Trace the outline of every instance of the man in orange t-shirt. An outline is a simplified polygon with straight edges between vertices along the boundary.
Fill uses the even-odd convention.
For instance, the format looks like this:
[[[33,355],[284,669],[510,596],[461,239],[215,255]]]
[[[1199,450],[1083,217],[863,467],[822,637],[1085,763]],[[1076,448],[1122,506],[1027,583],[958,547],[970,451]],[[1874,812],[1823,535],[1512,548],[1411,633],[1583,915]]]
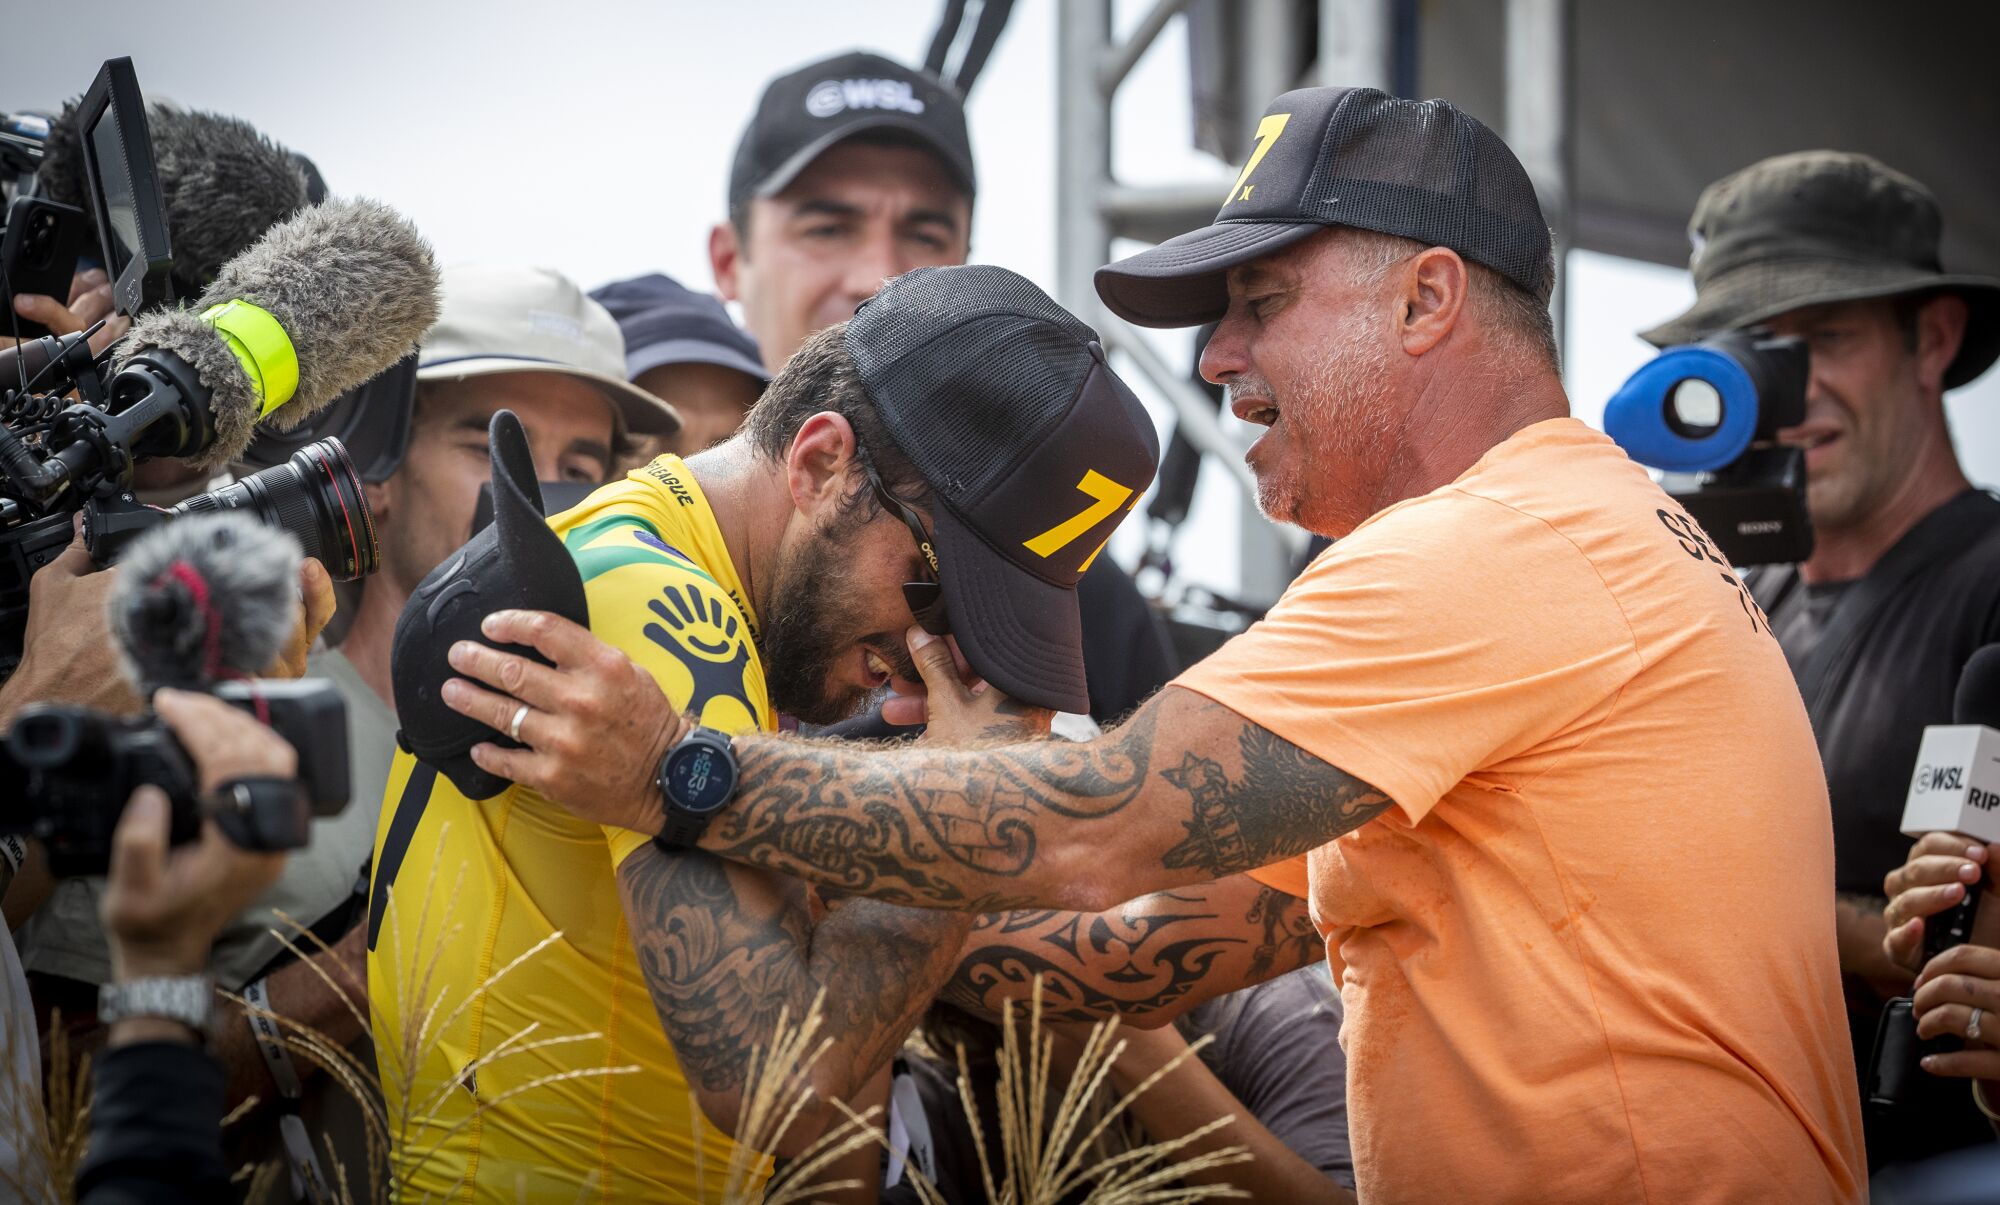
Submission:
[[[1229,386],[1236,415],[1270,429],[1247,454],[1267,513],[1336,538],[1265,618],[1097,740],[968,751],[859,749],[739,736],[736,794],[699,839],[702,849],[886,900],[986,912],[947,995],[979,1009],[1047,983],[1063,1015],[1140,1014],[1154,1019],[1326,953],[1341,971],[1357,1190],[1370,1201],[1855,1201],[1865,1197],[1859,1113],[1837,979],[1827,792],[1801,701],[1765,619],[1701,529],[1608,440],[1567,416],[1548,311],[1552,247],[1526,174],[1497,136],[1443,102],[1403,102],[1366,89],[1301,89],[1275,101],[1216,224],[1099,271],[1098,290],[1113,311],[1156,327],[1221,321],[1202,358],[1206,378]],[[609,706],[664,743],[686,729],[657,699],[609,704],[587,632],[509,615],[491,635],[537,645],[556,670],[498,657],[481,678],[521,673],[520,700],[588,730]],[[494,755],[493,767],[601,823],[660,832],[668,812],[614,748],[567,753],[550,746]],[[943,643],[912,638],[934,709],[967,706]],[[948,613],[990,605],[945,591]],[[497,717],[516,704],[489,696],[480,705]]]

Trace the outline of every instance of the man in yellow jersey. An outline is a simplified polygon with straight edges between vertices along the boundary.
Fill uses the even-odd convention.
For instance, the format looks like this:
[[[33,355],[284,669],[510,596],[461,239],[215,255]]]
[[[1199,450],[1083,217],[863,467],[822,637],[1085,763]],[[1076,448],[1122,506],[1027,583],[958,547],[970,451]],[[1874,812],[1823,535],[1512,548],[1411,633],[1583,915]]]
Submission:
[[[817,1135],[826,1101],[849,1095],[883,1065],[951,968],[970,918],[870,901],[844,901],[817,918],[799,882],[691,851],[702,802],[675,750],[647,749],[648,775],[675,774],[685,807],[670,838],[598,827],[489,772],[489,745],[550,739],[533,711],[513,708],[489,728],[449,708],[470,687],[445,681],[479,644],[480,619],[499,607],[533,606],[584,620],[632,672],[608,697],[655,691],[720,734],[774,729],[778,712],[820,724],[847,716],[881,688],[918,681],[904,644],[913,623],[953,635],[972,669],[1014,702],[954,711],[952,735],[1046,727],[1050,711],[1085,708],[1075,583],[1155,472],[1158,442],[1142,406],[1107,367],[1095,334],[1018,275],[981,266],[918,270],[893,282],[850,321],[812,336],[767,390],[738,437],[687,460],[663,456],[541,527],[496,479],[496,523],[417,589],[397,631],[396,689],[402,742],[379,829],[370,936],[371,1006],[406,1198],[524,1194],[526,1199],[706,1200],[719,1192],[751,1054],[824,992],[828,1049],[811,1068],[815,1108],[775,1146],[787,1155]],[[1015,837],[1005,824],[961,831],[944,818],[957,857],[1002,860]],[[615,721],[576,738],[600,745],[626,740]]]

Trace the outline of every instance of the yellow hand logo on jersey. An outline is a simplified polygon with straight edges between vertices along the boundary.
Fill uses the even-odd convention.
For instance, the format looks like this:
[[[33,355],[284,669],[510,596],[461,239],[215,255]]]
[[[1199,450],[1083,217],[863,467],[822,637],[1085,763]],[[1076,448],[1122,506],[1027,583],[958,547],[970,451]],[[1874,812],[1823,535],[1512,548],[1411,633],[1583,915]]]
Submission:
[[[660,622],[645,624],[643,635],[673,656],[692,678],[692,690],[684,710],[709,726],[731,731],[757,727],[755,711],[748,700],[745,677],[751,656],[749,640],[739,619],[721,599],[707,596],[691,586],[668,585],[660,591],[661,597],[649,601],[648,608]]]

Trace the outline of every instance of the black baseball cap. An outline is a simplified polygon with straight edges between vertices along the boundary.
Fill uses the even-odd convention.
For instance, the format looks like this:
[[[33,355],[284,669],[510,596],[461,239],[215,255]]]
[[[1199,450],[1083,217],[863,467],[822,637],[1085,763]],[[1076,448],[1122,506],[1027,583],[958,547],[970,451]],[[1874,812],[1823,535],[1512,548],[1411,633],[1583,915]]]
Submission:
[[[399,746],[445,775],[468,799],[487,800],[512,784],[478,766],[469,753],[474,744],[487,741],[506,749],[523,747],[517,739],[451,709],[442,699],[442,687],[455,673],[447,661],[450,648],[459,640],[476,641],[550,665],[536,649],[517,645],[494,645],[480,630],[484,617],[500,609],[548,610],[587,628],[590,615],[583,581],[561,538],[546,524],[546,508],[524,428],[513,411],[501,410],[488,423],[493,521],[428,574],[408,598],[392,635],[391,667]]]
[[[1226,270],[1282,249],[1330,226],[1344,226],[1408,238],[1454,251],[1497,272],[1546,304],[1554,283],[1551,236],[1527,173],[1499,135],[1446,101],[1395,99],[1376,89],[1320,87],[1288,91],[1270,104],[1257,128],[1253,149],[1212,224],[1096,270],[1095,285],[1108,309],[1138,325],[1159,327],[1191,326],[1221,319],[1227,307]]]
[[[931,489],[939,571],[950,628],[974,670],[1000,690],[1032,705],[1079,713],[1089,712],[1076,584],[1118,524],[1152,482],[1159,459],[1158,437],[1143,404],[1109,367],[1097,333],[1015,272],[987,265],[919,269],[898,277],[860,307],[843,334],[846,348],[893,441]]]
[[[880,55],[857,51],[823,59],[770,81],[737,148],[730,176],[728,202],[733,215],[755,197],[769,197],[785,189],[815,158],[837,142],[868,130],[898,135],[940,157],[970,197],[975,191],[975,175],[962,101],[954,89],[926,70],[906,67]]]
[[[735,369],[762,384],[770,380],[755,340],[735,324],[721,302],[710,294],[694,292],[663,274],[655,273],[606,284],[588,295],[606,309],[617,322],[625,344],[627,379],[636,383],[642,374],[666,364],[703,363]]]

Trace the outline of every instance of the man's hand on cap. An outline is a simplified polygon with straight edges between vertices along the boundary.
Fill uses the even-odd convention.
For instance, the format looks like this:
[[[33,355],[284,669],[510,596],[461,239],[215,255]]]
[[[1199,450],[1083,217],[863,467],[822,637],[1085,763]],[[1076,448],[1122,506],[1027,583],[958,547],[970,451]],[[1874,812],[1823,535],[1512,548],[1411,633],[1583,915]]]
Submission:
[[[474,641],[458,641],[449,652],[449,664],[466,677],[447,680],[441,694],[447,706],[500,732],[510,732],[527,747],[512,749],[485,742],[471,748],[472,759],[482,769],[532,789],[584,820],[646,833],[660,832],[665,812],[653,777],[666,751],[689,731],[693,724],[668,701],[653,678],[631,658],[566,618],[541,611],[498,611],[484,619],[481,632],[489,641],[533,647],[552,663],[548,666]]]
[[[1054,712],[1014,700],[971,673],[950,642],[913,626],[906,634],[912,657],[927,690],[923,697],[902,696],[884,705],[884,719],[897,724],[928,723],[925,740],[946,744],[1039,739],[1048,735]]]

